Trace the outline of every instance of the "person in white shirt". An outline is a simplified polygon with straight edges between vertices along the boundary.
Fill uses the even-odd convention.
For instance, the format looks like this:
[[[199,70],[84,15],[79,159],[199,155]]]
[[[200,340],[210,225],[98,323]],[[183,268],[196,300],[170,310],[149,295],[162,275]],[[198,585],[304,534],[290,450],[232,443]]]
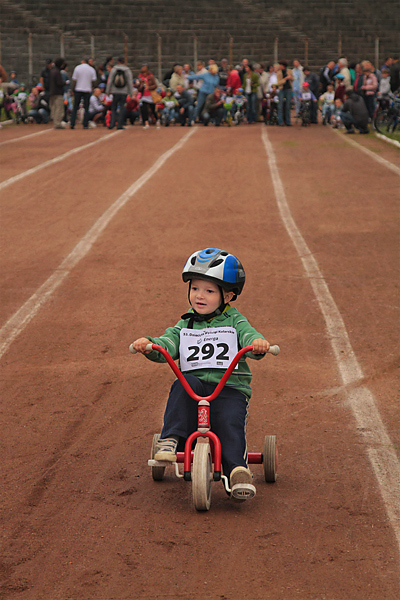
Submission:
[[[90,98],[94,84],[97,78],[97,75],[95,69],[89,65],[86,59],[83,59],[80,65],[76,66],[73,72],[72,79],[72,89],[74,93],[74,106],[72,112],[70,126],[73,130],[75,126],[77,112],[79,108],[81,101],[83,101],[84,111],[83,128],[88,130],[89,116],[89,110]]]

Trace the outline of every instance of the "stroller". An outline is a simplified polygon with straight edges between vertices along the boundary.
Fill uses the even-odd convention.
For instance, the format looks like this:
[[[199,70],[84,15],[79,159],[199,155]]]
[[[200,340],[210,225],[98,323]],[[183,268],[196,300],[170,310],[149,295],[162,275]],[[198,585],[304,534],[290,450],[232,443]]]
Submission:
[[[301,125],[306,127],[307,126],[311,124],[311,120],[312,102],[311,100],[302,100],[300,105],[299,116],[301,119]]]
[[[22,121],[23,123],[27,123],[28,119],[27,108],[26,106],[27,102],[26,98],[22,98],[17,96],[15,100],[15,104],[14,108],[15,118],[16,124],[18,124]]]

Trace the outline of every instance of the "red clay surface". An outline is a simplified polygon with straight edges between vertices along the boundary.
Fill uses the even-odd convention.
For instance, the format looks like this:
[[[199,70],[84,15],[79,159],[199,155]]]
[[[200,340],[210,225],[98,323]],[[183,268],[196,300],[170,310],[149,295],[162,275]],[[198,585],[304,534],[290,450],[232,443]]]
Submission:
[[[364,445],[346,399],[321,312],[297,254],[279,216],[259,125],[234,128],[199,128],[113,219],[102,235],[1,358],[2,375],[0,440],[2,492],[1,517],[0,599],[8,600],[130,600],[134,599],[249,600],[397,600],[400,596],[398,547]],[[197,514],[192,505],[190,485],[168,472],[164,482],[153,482],[147,462],[153,434],[160,431],[166,396],[173,377],[167,365],[158,365],[128,353],[129,343],[141,335],[160,334],[187,310],[187,291],[179,275],[189,253],[208,246],[224,247],[242,258],[248,281],[236,305],[271,342],[281,345],[281,355],[251,363],[254,378],[248,430],[249,451],[262,451],[265,434],[277,434],[280,456],[278,482],[266,485],[261,465],[252,466],[258,495],[240,506],[229,501],[220,483],[214,483],[211,511]],[[399,177],[326,127],[268,129],[292,214],[318,264],[343,318],[368,385],[397,452],[400,447],[398,391],[399,339]],[[3,325],[47,279],[105,210],[165,152],[190,130],[179,127],[146,131],[135,127],[23,179],[0,192],[2,301],[0,317]],[[101,129],[56,131],[1,146],[1,182],[54,156],[109,134]],[[352,137],[398,167],[400,152],[378,140]],[[2,128],[0,142],[41,129],[35,126]]]

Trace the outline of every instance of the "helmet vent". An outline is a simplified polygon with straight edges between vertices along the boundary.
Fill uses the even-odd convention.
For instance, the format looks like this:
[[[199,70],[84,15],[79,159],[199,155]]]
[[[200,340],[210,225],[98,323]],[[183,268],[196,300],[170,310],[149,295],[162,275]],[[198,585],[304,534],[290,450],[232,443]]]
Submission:
[[[195,265],[196,261],[196,256],[193,256],[191,259],[191,264],[194,265]]]
[[[221,254],[219,255],[224,256],[228,256],[228,252],[223,251],[219,253]]]
[[[212,268],[217,266],[223,263],[223,259],[217,258],[219,259],[216,259],[210,263],[209,268]]]

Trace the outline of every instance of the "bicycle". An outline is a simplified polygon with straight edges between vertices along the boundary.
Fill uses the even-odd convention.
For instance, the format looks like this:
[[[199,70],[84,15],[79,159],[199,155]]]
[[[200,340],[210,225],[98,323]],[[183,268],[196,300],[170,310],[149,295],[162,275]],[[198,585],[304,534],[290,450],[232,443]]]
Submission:
[[[400,110],[400,98],[394,95],[395,94],[390,94],[391,101],[388,109],[378,110],[375,116],[374,121],[374,128],[380,133],[384,135],[394,133],[399,124]]]
[[[191,434],[186,440],[184,452],[177,452],[177,459],[176,463],[154,460],[157,442],[161,434],[154,434],[152,443],[151,457],[147,464],[151,467],[153,481],[161,481],[164,477],[166,466],[175,466],[175,473],[177,477],[192,482],[192,498],[195,509],[199,511],[209,510],[211,505],[211,482],[222,480],[227,493],[237,499],[241,500],[254,497],[253,486],[240,484],[241,490],[229,489],[229,479],[222,474],[221,461],[221,443],[216,434],[211,431],[210,414],[210,402],[217,397],[242,356],[252,350],[253,346],[247,346],[241,349],[233,359],[213,393],[207,397],[198,396],[192,389],[168,352],[161,346],[149,343],[145,350],[156,350],[162,354],[190,397],[198,402],[198,429]],[[249,452],[247,456],[247,464],[263,464],[265,482],[274,483],[277,478],[278,451],[275,435],[265,435],[263,452]],[[269,353],[276,355],[280,352],[279,346],[270,346]],[[183,475],[179,471],[179,466],[182,462],[184,466]],[[132,343],[129,348],[130,352],[136,354]],[[195,440],[197,442],[193,452],[192,447]]]
[[[225,121],[227,123],[228,127],[230,127],[232,123],[232,111],[231,113],[232,107],[232,103],[230,102],[228,103],[224,103],[224,108],[226,112]]]

